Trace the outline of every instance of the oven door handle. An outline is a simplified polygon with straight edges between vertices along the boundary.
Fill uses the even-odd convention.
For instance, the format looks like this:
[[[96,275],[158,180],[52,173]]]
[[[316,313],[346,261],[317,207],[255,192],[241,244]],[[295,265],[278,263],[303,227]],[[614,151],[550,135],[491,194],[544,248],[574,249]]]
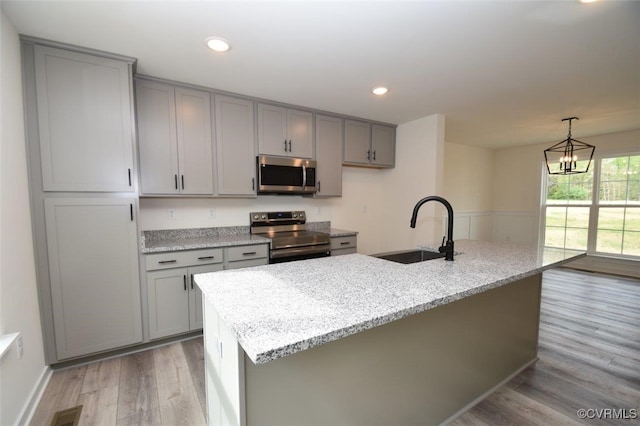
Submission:
[[[297,247],[279,250],[275,250],[271,251],[270,256],[272,258],[280,258],[298,255],[301,254],[314,254],[328,252],[330,251],[330,244],[325,245],[315,246]]]
[[[304,243],[300,243],[302,244],[290,244],[279,246],[274,250],[287,249],[296,248],[309,247],[313,247],[317,246],[322,247],[330,247],[330,244]]]

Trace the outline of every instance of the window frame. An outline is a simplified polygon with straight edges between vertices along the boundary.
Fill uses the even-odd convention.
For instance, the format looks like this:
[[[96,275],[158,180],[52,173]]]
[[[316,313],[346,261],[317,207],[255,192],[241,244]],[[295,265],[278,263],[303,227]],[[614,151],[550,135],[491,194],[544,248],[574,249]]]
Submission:
[[[597,251],[598,224],[601,208],[624,208],[629,207],[640,208],[640,205],[630,204],[626,202],[623,204],[615,204],[608,202],[600,203],[601,173],[602,161],[606,159],[636,156],[640,156],[640,151],[630,151],[610,152],[598,153],[597,150],[593,157],[591,166],[593,169],[593,183],[592,188],[591,201],[585,202],[554,204],[547,203],[547,199],[549,180],[549,176],[547,172],[546,166],[543,161],[542,168],[543,181],[542,183],[540,216],[539,241],[539,246],[545,247],[546,225],[547,207],[589,207],[589,219],[587,233],[587,245],[586,250],[587,254],[592,255],[621,259],[636,260],[640,260],[640,255],[634,255]],[[566,248],[566,230],[564,245]],[[567,229],[566,224],[564,229]]]

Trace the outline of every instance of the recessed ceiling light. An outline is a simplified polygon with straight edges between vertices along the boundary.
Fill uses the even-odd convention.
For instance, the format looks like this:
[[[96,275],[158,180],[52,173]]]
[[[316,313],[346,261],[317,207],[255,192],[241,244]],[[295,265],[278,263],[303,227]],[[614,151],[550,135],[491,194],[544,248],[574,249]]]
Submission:
[[[212,50],[218,52],[225,52],[229,50],[230,46],[229,42],[222,38],[218,37],[210,37],[206,39],[205,40],[205,41],[208,47]]]
[[[593,3],[599,0],[577,0],[581,3]]]
[[[388,91],[389,90],[385,87],[377,87],[372,90],[373,95],[374,94],[379,95],[383,95],[387,93]]]

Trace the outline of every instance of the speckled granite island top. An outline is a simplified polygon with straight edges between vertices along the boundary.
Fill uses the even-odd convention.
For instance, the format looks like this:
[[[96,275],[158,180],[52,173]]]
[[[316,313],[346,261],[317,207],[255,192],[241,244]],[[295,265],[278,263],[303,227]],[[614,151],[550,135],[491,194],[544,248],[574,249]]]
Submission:
[[[456,241],[456,249],[459,253],[452,263],[441,259],[405,265],[360,254],[354,254],[197,275],[195,280],[254,364],[261,364],[461,299],[527,277],[585,255],[583,252],[564,250],[544,250],[507,243],[467,241]]]

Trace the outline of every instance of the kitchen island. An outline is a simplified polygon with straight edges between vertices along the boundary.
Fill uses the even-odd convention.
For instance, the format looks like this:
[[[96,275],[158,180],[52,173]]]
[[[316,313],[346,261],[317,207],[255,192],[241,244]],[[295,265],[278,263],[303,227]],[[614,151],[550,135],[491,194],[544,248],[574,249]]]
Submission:
[[[208,424],[270,425],[353,424],[439,424],[451,419],[536,360],[542,271],[585,255],[581,252],[532,248],[512,244],[471,241],[456,241],[457,256],[453,263],[440,259],[407,265],[358,254],[198,275],[195,280],[203,291]]]

